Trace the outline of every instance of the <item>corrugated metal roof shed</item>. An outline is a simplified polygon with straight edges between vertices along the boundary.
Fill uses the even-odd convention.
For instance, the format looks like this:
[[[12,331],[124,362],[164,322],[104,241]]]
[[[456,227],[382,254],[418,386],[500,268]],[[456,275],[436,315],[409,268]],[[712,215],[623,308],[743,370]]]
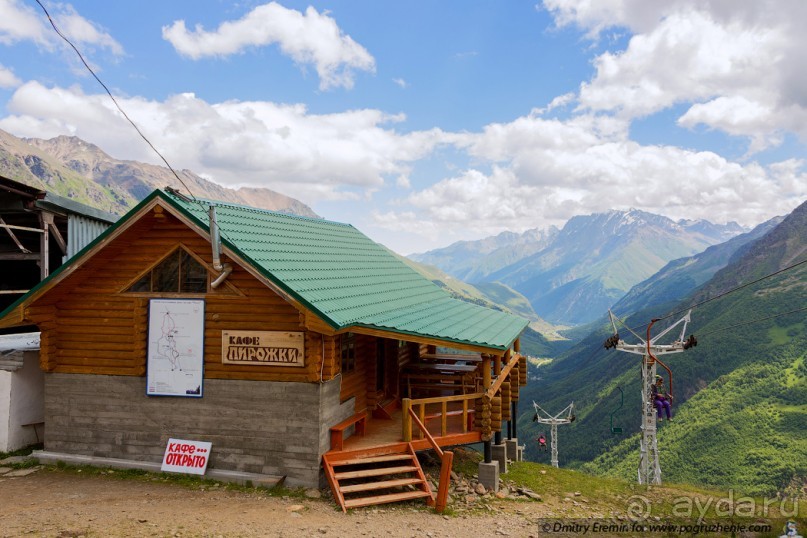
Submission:
[[[418,335],[498,349],[507,349],[528,324],[526,319],[466,302],[454,298],[397,258],[383,246],[374,242],[351,225],[219,202],[201,200],[194,202],[160,191],[160,195],[188,216],[202,229],[209,230],[208,204],[215,204],[223,244],[335,328],[340,329],[357,326],[387,330],[404,334]]]

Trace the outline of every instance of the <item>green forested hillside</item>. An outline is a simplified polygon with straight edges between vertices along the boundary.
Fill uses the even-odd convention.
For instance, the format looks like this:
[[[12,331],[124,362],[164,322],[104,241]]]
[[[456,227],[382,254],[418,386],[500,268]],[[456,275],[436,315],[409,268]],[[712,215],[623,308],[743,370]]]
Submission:
[[[699,336],[698,347],[664,357],[674,373],[674,422],[664,423],[659,437],[663,479],[729,487],[742,485],[744,489],[761,493],[791,490],[807,483],[807,370],[807,263],[711,301],[693,310],[689,331]],[[537,400],[547,410],[560,409],[574,399],[578,420],[561,430],[561,465],[581,467],[598,473],[635,477],[638,454],[640,356],[602,349],[602,342],[612,330],[604,325],[574,349],[537,373],[540,379],[525,388],[521,401]],[[737,258],[681,304],[650,307],[630,317],[626,323],[643,334],[650,319],[720,295],[733,288],[807,259],[807,204],[803,205],[768,234],[738,254]],[[622,437],[610,434],[609,417],[619,403],[619,386],[625,391],[625,406],[615,416],[615,424],[625,429]],[[525,412],[520,418],[521,432],[530,439],[538,430]],[[540,460],[533,444],[528,443],[528,456]],[[637,341],[623,329],[620,337],[629,342]],[[662,321],[652,330],[655,335],[665,327]]]
[[[748,363],[717,379],[677,409],[672,423],[663,423],[659,432],[660,461],[665,481],[693,483],[724,487],[736,487],[751,494],[766,495],[780,490],[794,495],[799,492],[807,475],[807,366],[804,359],[807,345],[802,324],[786,330],[803,333],[801,338],[793,340],[767,360]],[[590,463],[583,465],[583,469],[599,474],[635,478],[638,459],[639,434],[631,436]],[[636,416],[635,408],[627,411]]]

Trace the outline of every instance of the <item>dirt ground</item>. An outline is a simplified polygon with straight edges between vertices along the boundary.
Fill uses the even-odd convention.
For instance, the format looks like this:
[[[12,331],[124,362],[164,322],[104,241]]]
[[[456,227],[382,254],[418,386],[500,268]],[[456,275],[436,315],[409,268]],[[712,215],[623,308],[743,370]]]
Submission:
[[[222,487],[209,487],[202,490],[168,482],[117,478],[113,476],[83,475],[54,468],[46,468],[26,476],[0,478],[0,537],[41,536],[64,538],[113,536],[132,537],[148,536],[181,537],[298,537],[302,536],[369,537],[452,537],[539,536],[541,523],[537,520],[552,511],[552,503],[522,502],[500,500],[473,513],[440,515],[427,508],[389,505],[356,510],[345,515],[330,500],[293,497],[274,497],[259,491],[229,491]]]

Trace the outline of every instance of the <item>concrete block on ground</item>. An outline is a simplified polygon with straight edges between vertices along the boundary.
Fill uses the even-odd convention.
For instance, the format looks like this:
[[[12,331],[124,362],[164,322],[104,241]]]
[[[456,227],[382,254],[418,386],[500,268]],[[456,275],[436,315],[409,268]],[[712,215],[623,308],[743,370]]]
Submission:
[[[505,443],[507,447],[507,457],[512,461],[521,461],[521,452],[519,451],[518,440],[515,438],[511,439],[506,439]]]
[[[490,463],[481,462],[479,463],[478,474],[479,482],[489,491],[498,492],[499,488],[499,466],[498,462],[494,461]]]
[[[492,457],[493,461],[499,465],[499,471],[501,475],[507,473],[507,447],[505,443],[500,444],[496,444],[492,445]]]

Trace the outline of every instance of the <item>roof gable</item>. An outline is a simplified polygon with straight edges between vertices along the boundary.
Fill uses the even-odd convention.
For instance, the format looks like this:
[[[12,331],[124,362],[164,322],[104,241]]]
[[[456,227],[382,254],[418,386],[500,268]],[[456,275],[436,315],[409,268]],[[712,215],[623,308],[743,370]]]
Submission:
[[[361,327],[501,350],[507,349],[529,323],[522,318],[452,298],[443,290],[397,258],[386,248],[370,239],[351,225],[215,201],[184,199],[157,189],[73,258],[0,315],[0,320],[16,309],[15,315],[21,319],[21,309],[87,260],[95,250],[135,222],[158,199],[204,235],[209,235],[208,204],[215,204],[223,247],[300,305],[309,310],[335,330]]]

